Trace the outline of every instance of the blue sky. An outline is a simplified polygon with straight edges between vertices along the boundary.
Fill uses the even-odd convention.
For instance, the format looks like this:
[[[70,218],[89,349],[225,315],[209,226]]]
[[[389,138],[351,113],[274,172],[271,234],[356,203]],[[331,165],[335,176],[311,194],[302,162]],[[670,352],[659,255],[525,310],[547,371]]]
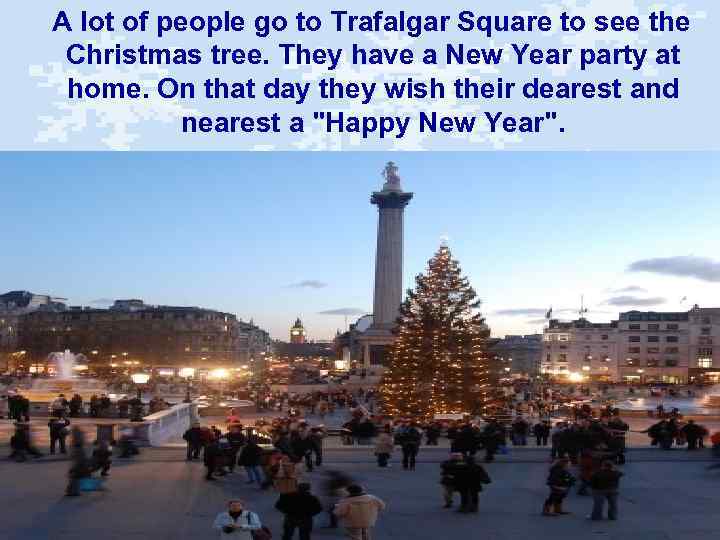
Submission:
[[[717,203],[720,198],[720,153],[527,153],[255,153],[0,153],[0,229],[5,233],[0,268],[0,290],[25,289],[69,298],[72,304],[90,304],[97,300],[134,297],[158,304],[195,305],[230,311],[247,320],[251,318],[282,339],[296,316],[301,315],[312,338],[326,339],[344,325],[344,317],[320,312],[348,308],[371,310],[377,210],[369,204],[369,193],[381,187],[380,171],[390,158],[399,164],[404,189],[416,193],[405,214],[405,282],[408,287],[444,237],[482,299],[489,323],[496,335],[540,330],[539,312],[552,305],[557,315],[570,318],[583,293],[592,320],[605,320],[632,308],[665,310],[686,309],[693,303],[720,306],[720,264]]]

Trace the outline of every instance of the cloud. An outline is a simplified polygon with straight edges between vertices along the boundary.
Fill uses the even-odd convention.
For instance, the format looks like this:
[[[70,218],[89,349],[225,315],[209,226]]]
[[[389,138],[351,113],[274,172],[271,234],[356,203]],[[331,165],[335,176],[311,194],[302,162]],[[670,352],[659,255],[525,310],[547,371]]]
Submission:
[[[108,298],[101,298],[90,301],[91,306],[92,305],[100,305],[104,306],[113,304],[115,300]]]
[[[328,285],[327,283],[317,280],[304,280],[287,286],[290,288],[307,288],[318,289],[327,287]]]
[[[665,303],[667,300],[662,297],[650,297],[644,298],[628,295],[622,295],[609,298],[605,303],[608,305],[619,306],[633,306],[642,307],[653,306]]]
[[[621,288],[615,289],[606,289],[606,292],[615,294],[636,292],[643,293],[648,292],[645,288],[638,286],[632,285]]]
[[[361,315],[365,315],[367,312],[364,310],[357,308],[351,308],[345,307],[347,308],[341,308],[328,310],[319,312],[318,314],[323,315],[343,315],[348,316]]]
[[[497,310],[493,313],[496,315],[503,316],[544,316],[548,309],[538,308],[517,308],[515,309],[507,309]]]
[[[536,325],[541,325],[546,323],[548,321],[544,318],[539,318],[537,319],[530,319],[526,321],[527,324]]]
[[[664,275],[683,277],[691,277],[702,281],[713,282],[720,282],[720,262],[714,260],[706,257],[690,256],[676,256],[674,257],[666,257],[646,259],[639,260],[632,263],[628,266],[627,270],[631,272],[646,272]]]

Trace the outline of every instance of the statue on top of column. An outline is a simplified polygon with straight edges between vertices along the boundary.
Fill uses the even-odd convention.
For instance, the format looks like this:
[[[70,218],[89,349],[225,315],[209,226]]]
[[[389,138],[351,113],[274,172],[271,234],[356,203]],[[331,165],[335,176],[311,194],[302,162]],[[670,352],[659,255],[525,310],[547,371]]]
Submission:
[[[400,178],[398,174],[398,167],[393,161],[389,161],[383,170],[382,175],[385,181],[383,188],[384,190],[388,190],[401,191]]]

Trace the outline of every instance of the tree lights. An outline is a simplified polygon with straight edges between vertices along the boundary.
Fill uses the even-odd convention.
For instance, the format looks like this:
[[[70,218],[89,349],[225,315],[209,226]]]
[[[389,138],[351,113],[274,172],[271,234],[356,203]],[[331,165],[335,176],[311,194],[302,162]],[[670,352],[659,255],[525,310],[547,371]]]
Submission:
[[[447,246],[442,245],[429,262],[427,273],[416,276],[416,289],[407,291],[407,298],[401,307],[397,330],[398,336],[391,353],[391,364],[381,385],[381,396],[385,413],[395,416],[428,419],[437,414],[482,413],[490,403],[486,346],[489,330],[478,310],[480,303],[475,292],[461,272],[458,262],[453,259]]]

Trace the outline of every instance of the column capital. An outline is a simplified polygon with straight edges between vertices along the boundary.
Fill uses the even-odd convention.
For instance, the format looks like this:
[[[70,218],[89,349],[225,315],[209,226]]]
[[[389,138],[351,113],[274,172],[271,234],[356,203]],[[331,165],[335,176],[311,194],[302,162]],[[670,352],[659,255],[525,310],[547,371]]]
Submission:
[[[389,208],[398,209],[403,209],[409,203],[413,196],[413,192],[384,191],[379,192],[373,192],[370,201],[372,205],[377,205],[379,209]]]

